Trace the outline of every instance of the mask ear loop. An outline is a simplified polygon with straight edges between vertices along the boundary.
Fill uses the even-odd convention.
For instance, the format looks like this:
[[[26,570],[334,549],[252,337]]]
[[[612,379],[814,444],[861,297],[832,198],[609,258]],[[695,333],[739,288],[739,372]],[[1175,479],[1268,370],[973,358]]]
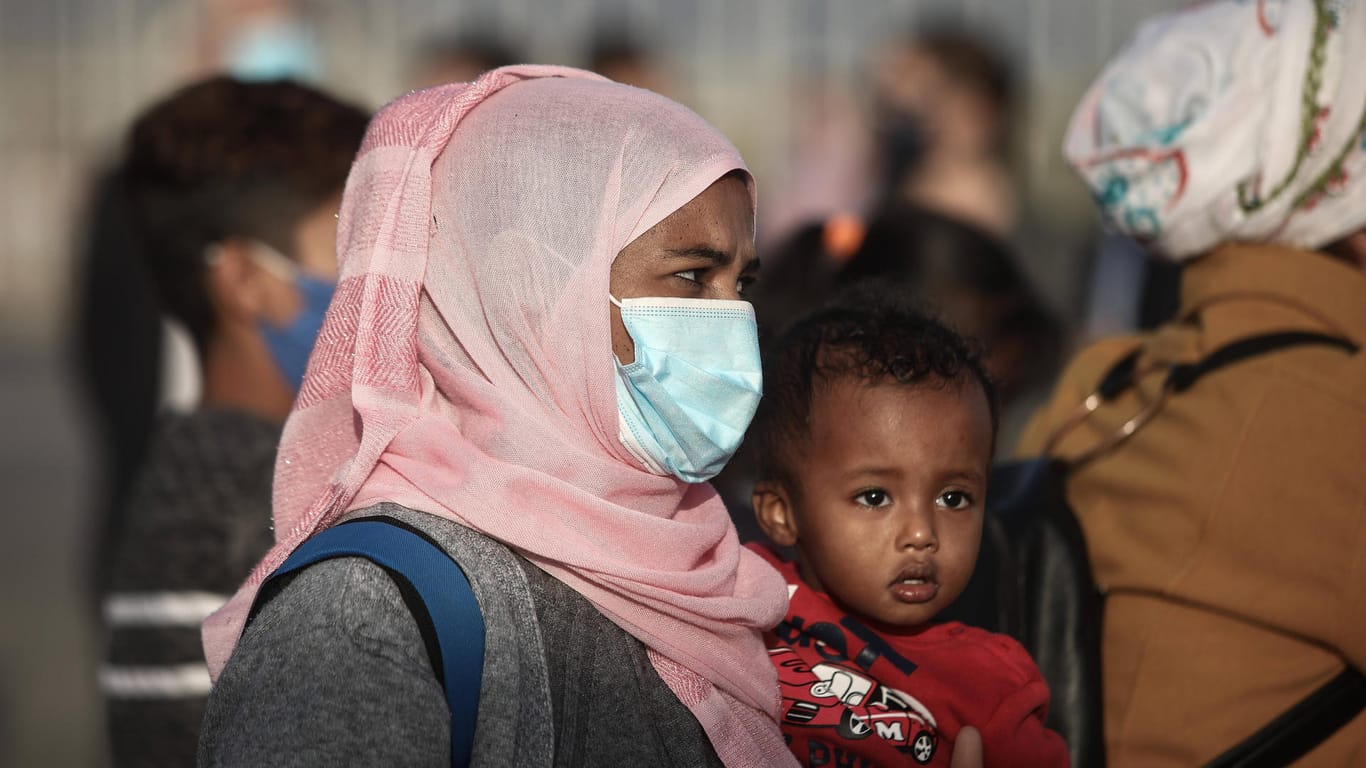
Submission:
[[[292,282],[302,270],[300,266],[270,246],[259,241],[249,241],[248,252],[251,259],[260,267],[285,282]],[[214,267],[223,260],[223,245],[219,243],[211,243],[204,248],[204,259],[207,266]]]
[[[258,241],[253,241],[250,247],[250,254],[253,261],[268,272],[286,282],[293,282],[302,270],[299,265],[282,254],[272,247]]]
[[[609,292],[608,297],[609,297],[609,301],[619,309],[623,309],[622,302],[613,296]]]

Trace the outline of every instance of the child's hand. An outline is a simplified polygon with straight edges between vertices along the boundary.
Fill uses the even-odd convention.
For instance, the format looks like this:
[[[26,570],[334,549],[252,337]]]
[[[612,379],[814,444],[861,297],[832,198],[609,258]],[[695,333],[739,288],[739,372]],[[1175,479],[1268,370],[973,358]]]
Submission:
[[[974,727],[966,726],[960,729],[956,739],[951,757],[950,768],[983,768],[983,753],[980,733]]]

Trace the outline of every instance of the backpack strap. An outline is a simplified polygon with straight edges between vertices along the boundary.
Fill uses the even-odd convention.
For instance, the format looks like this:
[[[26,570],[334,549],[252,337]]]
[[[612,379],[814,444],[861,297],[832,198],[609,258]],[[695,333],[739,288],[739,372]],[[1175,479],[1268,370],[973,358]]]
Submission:
[[[1366,706],[1366,678],[1361,671],[1349,665],[1338,675],[1250,736],[1209,763],[1206,768],[1275,768],[1292,764],[1308,753],[1357,716]]]
[[[1063,460],[1068,467],[1077,467],[1117,447],[1160,412],[1169,395],[1182,393],[1205,375],[1235,363],[1290,347],[1316,345],[1335,347],[1350,354],[1357,354],[1359,347],[1347,339],[1322,333],[1303,331],[1284,331],[1253,336],[1237,340],[1220,347],[1195,363],[1179,363],[1156,368],[1165,371],[1163,383],[1156,396],[1114,433],[1082,452]],[[1133,349],[1110,366],[1100,380],[1094,392],[1055,429],[1046,442],[1042,452],[1052,456],[1064,437],[1084,421],[1103,404],[1112,401],[1131,388],[1140,376],[1156,371],[1153,365],[1138,366],[1143,350],[1141,346]]]
[[[1168,373],[1169,385],[1173,392],[1182,392],[1204,375],[1220,368],[1253,357],[1296,346],[1321,345],[1336,347],[1350,354],[1356,354],[1358,346],[1343,338],[1320,333],[1295,331],[1272,333],[1237,340],[1219,348],[1197,363],[1173,366]]]
[[[1218,348],[1202,359],[1194,363],[1172,365],[1168,369],[1165,386],[1173,392],[1183,392],[1205,375],[1219,369],[1244,360],[1295,346],[1322,345],[1335,347],[1353,355],[1360,350],[1357,345],[1344,338],[1321,333],[1304,331],[1287,331],[1258,335],[1236,340]],[[1097,394],[1104,402],[1113,399],[1132,386],[1138,373],[1137,363],[1142,351],[1139,347],[1119,360],[1108,369],[1097,388]]]
[[[391,518],[370,517],[355,519],[317,533],[302,544],[264,584],[247,622],[283,583],[285,577],[320,561],[341,557],[362,557],[384,568],[397,585],[422,634],[433,669],[444,690],[451,718],[451,762],[458,768],[469,765],[480,692],[484,652],[484,626],[481,611],[463,570],[442,548],[420,531]],[[276,585],[268,594],[265,586]]]

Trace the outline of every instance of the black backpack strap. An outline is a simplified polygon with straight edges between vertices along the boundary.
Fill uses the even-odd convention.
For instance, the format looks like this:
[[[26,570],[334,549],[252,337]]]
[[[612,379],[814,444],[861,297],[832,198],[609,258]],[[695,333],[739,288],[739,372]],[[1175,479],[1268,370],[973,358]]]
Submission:
[[[1105,402],[1113,399],[1133,385],[1137,367],[1137,363],[1144,350],[1140,347],[1131,351],[1111,366],[1098,384],[1096,394]]]
[[[1308,753],[1357,716],[1366,706],[1366,677],[1356,668],[1348,666],[1344,671],[1237,745],[1210,762],[1206,768],[1275,768],[1292,764]]]
[[[1218,369],[1243,360],[1294,346],[1317,345],[1334,346],[1354,355],[1358,350],[1357,345],[1343,338],[1314,332],[1297,332],[1281,332],[1255,336],[1232,342],[1216,350],[1197,363],[1173,366],[1168,373],[1168,384],[1173,392],[1182,392],[1204,375]]]
[[[1354,355],[1358,350],[1357,345],[1343,338],[1315,332],[1299,331],[1284,331],[1249,337],[1232,342],[1218,348],[1199,361],[1165,365],[1166,375],[1159,393],[1118,430],[1085,450],[1066,459],[1068,466],[1079,466],[1114,449],[1160,412],[1169,396],[1183,392],[1205,375],[1237,362],[1290,347],[1310,345],[1323,345],[1337,348]],[[1142,374],[1155,371],[1155,366],[1139,366],[1143,348],[1138,346],[1111,365],[1099,381],[1095,390],[1051,435],[1045,445],[1042,453],[1052,455],[1064,436],[1081,424],[1102,404],[1113,400],[1131,388]]]
[[[1347,339],[1322,333],[1303,331],[1288,331],[1271,333],[1249,337],[1226,344],[1195,363],[1173,365],[1168,370],[1166,386],[1174,392],[1183,392],[1204,375],[1237,362],[1290,347],[1312,345],[1323,345],[1336,347],[1350,354],[1358,353],[1359,347]],[[1111,366],[1097,385],[1096,393],[1103,401],[1111,400],[1130,388],[1134,383],[1142,348],[1133,350]]]

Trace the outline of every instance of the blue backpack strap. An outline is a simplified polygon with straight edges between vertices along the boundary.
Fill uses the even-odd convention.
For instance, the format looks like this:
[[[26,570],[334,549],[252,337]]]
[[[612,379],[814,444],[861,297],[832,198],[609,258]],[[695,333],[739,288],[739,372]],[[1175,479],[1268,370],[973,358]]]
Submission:
[[[451,743],[452,765],[460,768],[469,765],[479,701],[484,649],[484,628],[481,611],[462,568],[442,549],[419,531],[389,518],[366,518],[352,521],[321,531],[304,542],[261,587],[263,596],[269,583],[320,561],[341,557],[362,557],[384,568],[398,585],[423,634],[434,669],[443,687],[451,717]],[[258,596],[257,607],[265,602]]]

